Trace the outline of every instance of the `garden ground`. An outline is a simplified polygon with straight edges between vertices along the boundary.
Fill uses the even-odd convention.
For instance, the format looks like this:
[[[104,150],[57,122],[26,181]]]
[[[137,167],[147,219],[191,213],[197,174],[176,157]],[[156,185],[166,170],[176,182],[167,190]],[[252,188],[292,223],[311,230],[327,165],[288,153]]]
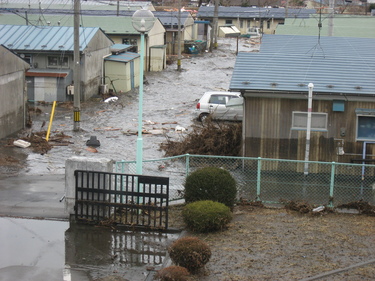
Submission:
[[[309,213],[303,214],[283,208],[274,208],[246,205],[235,206],[233,220],[227,229],[215,233],[201,234],[187,232],[186,235],[196,236],[208,243],[212,251],[212,257],[202,272],[194,276],[194,280],[206,281],[279,280],[352,280],[375,280],[375,274],[375,218],[371,216],[347,213],[330,212],[326,213]],[[170,226],[179,228],[184,227],[181,215],[182,206],[173,206],[170,212]]]

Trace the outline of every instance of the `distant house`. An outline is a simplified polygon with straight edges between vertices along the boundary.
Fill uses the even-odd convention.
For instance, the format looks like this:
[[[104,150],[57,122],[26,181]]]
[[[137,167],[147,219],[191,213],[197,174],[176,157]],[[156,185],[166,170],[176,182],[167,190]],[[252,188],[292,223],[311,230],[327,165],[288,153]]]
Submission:
[[[181,39],[180,37],[181,47],[181,51],[184,52],[184,41],[197,40],[197,25],[193,23],[195,22],[190,12],[180,12],[180,19],[178,11],[157,11],[153,13],[160,21],[164,27],[166,32],[165,35],[165,43],[167,47],[167,55],[176,55],[178,52],[178,25],[180,21]]]
[[[0,139],[8,136],[24,128],[27,114],[26,105],[26,88],[25,71],[30,68],[29,64],[13,53],[4,46],[0,45],[0,97],[1,101],[0,106]]]
[[[353,15],[348,15],[334,14],[332,21],[332,36],[339,37],[352,37],[375,38],[375,17],[356,15],[354,18]],[[311,14],[309,18],[296,18],[298,19],[289,18],[285,19],[284,25],[278,25],[274,34],[281,35],[310,35],[315,36],[319,34],[322,36],[329,36],[329,29],[330,21],[327,15],[322,16],[320,33],[318,28],[319,18],[319,14]]]
[[[310,14],[315,14],[315,9],[295,9],[252,7],[242,7],[234,6],[228,7],[220,6],[218,9],[218,31],[221,36],[232,36],[227,32],[234,33],[240,32],[241,35],[250,33],[257,29],[263,34],[274,34],[275,31],[278,25],[283,24],[286,18],[308,18]],[[198,11],[197,16],[198,20],[204,20],[212,22],[214,18],[214,6],[201,6]],[[226,28],[230,25],[235,27],[232,32]]]
[[[140,37],[140,33],[133,28],[132,21],[132,16],[135,10],[129,9],[125,6],[121,5],[118,10],[112,8],[111,10],[106,6],[99,5],[96,9],[84,5],[81,9],[88,9],[81,11],[81,26],[88,27],[95,27],[99,28],[116,44],[125,44],[135,46],[134,51],[139,53]],[[74,27],[73,15],[74,16],[73,10],[65,9],[51,9],[43,10],[43,16],[41,16],[40,10],[25,10],[27,13],[27,20],[23,17],[19,16],[19,10],[14,8],[5,10],[3,15],[0,18],[0,23],[5,24],[35,24],[39,26],[65,26]],[[159,19],[155,16],[155,23],[153,27],[149,32],[145,33],[145,50],[144,71],[162,71],[166,66],[166,60],[165,29]]]
[[[350,162],[375,153],[375,39],[367,38],[332,37],[302,36],[274,35],[264,35],[259,53],[238,53],[230,85],[230,91],[240,91],[244,97],[243,156],[283,159],[305,160],[307,129],[309,82],[313,84],[310,154],[309,161]]]
[[[73,27],[56,26],[52,27],[0,25],[0,43],[16,53],[33,67],[26,73],[28,86],[28,100],[43,101],[49,102],[73,100],[72,94],[75,93],[67,90],[69,85],[77,82],[73,80],[73,62],[74,44]],[[80,36],[79,40],[80,44],[81,80],[81,99],[86,100],[99,92],[99,88],[103,74],[102,62],[104,57],[111,54],[110,47],[114,43],[98,28],[80,28]]]

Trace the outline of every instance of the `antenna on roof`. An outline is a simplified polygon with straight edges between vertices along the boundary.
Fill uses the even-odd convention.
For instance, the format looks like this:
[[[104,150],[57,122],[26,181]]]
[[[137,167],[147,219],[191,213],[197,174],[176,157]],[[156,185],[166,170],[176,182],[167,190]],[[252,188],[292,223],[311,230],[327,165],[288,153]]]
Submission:
[[[320,6],[319,10],[320,10],[319,14],[318,31],[318,41],[316,45],[311,49],[306,53],[308,53],[313,50],[312,56],[310,57],[313,57],[315,53],[315,50],[319,47],[323,54],[323,57],[325,57],[324,51],[320,43],[321,32],[322,26],[322,0],[320,2]]]

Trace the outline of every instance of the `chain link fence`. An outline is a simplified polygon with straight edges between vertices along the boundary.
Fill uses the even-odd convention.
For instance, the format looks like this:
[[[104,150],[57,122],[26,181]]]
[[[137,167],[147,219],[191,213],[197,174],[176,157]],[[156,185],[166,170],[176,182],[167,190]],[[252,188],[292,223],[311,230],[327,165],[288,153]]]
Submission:
[[[272,159],[240,157],[214,156],[191,155],[187,154],[179,156],[160,159],[143,161],[143,175],[170,177],[170,201],[182,200],[186,176],[198,169],[205,167],[218,167],[228,170],[237,182],[238,200],[255,201],[261,201],[265,203],[280,203],[288,201],[305,201],[311,204],[335,206],[361,200],[375,205],[375,165],[364,164],[336,163]],[[131,174],[136,174],[136,161],[120,161],[116,163],[115,172]]]

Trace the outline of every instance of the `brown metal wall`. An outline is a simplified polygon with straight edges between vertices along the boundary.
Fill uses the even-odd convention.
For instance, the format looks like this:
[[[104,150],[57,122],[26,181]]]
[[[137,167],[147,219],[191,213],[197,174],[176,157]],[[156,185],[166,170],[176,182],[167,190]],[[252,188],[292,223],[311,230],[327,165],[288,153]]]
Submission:
[[[307,112],[307,99],[289,99],[246,97],[245,108],[244,136],[245,152],[245,157],[258,157],[282,159],[304,160],[305,156],[306,142],[306,131],[291,130],[292,122],[292,111],[302,111]],[[321,112],[328,113],[328,131],[324,132],[311,131],[310,157],[309,161],[324,161],[349,162],[353,159],[362,158],[362,150],[363,142],[356,142],[356,115],[355,110],[358,108],[375,108],[375,102],[359,102],[345,101],[345,112],[333,112],[333,100],[313,100],[313,112]],[[375,145],[369,145],[367,154],[375,154]],[[338,155],[338,148],[343,143],[345,155]],[[345,128],[346,132],[346,136],[340,136],[340,128]]]

